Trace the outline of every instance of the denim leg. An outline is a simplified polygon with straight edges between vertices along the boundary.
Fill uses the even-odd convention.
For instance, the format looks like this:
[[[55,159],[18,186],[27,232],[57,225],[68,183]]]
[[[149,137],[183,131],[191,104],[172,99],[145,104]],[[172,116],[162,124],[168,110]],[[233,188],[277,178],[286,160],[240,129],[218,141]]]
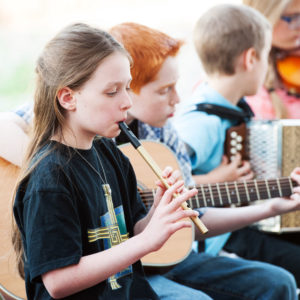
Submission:
[[[227,242],[224,248],[226,251],[235,253],[242,258],[261,261],[276,265],[285,269],[292,273],[296,280],[298,287],[300,287],[300,245],[295,244],[284,240],[281,237],[282,235],[269,234],[247,227],[233,232],[230,238]],[[294,239],[297,235],[300,242],[300,233],[298,232],[293,235]]]
[[[169,300],[189,300],[193,299],[202,300],[213,300],[209,296],[198,290],[182,285],[170,280],[165,277],[161,275],[150,275],[146,277],[152,288],[156,293],[160,299]]]
[[[250,261],[238,258],[233,258],[217,256],[217,257],[204,253],[198,253],[192,252],[189,257],[175,267],[170,271],[163,275],[172,280],[195,289],[199,289],[214,299],[221,300],[297,300],[296,289],[296,284],[293,275],[284,269],[265,263],[254,261]]]

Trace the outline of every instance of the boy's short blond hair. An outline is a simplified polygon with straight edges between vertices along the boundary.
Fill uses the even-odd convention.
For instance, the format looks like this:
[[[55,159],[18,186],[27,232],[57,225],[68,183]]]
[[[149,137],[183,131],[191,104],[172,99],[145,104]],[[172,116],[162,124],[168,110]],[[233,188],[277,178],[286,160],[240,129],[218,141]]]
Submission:
[[[194,41],[197,53],[207,74],[221,74],[232,75],[235,73],[236,61],[243,51],[253,47],[256,51],[258,59],[263,48],[264,49],[267,32],[271,30],[271,26],[268,20],[259,12],[245,5],[236,5],[225,4],[218,5],[210,9],[200,17],[195,27],[194,34]]]

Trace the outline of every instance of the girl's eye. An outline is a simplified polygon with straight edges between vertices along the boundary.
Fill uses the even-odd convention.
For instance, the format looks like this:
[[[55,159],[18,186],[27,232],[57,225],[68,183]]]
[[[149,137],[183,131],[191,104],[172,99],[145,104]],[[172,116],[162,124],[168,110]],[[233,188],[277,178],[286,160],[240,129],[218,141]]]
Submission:
[[[116,89],[115,91],[107,92],[106,94],[111,97],[115,95],[116,95],[117,91]]]
[[[110,97],[112,97],[116,95],[119,91],[123,90],[123,86],[122,88],[117,88],[114,90],[113,90],[106,92],[106,96],[107,95]],[[132,90],[131,89],[130,87],[126,87],[126,91],[128,92]]]

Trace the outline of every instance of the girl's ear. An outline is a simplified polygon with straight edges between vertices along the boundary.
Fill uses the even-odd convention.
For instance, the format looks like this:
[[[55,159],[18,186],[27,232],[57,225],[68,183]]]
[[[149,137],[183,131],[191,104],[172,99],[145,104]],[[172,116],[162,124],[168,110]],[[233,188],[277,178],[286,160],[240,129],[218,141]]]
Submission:
[[[60,89],[57,95],[58,99],[59,102],[62,107],[67,110],[74,110],[76,107],[76,99],[73,92],[70,88],[66,87],[65,87],[61,89]]]
[[[243,59],[243,63],[245,70],[250,71],[252,70],[254,66],[257,59],[257,55],[256,50],[252,47],[244,51]]]

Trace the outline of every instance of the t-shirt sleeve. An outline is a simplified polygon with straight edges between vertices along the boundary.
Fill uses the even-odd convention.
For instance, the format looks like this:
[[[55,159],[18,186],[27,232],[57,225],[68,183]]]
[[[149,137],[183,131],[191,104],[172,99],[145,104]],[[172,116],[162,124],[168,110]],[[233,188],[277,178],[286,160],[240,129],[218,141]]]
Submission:
[[[26,222],[24,228],[26,235],[25,253],[29,268],[30,280],[39,279],[39,276],[49,271],[70,265],[78,263],[82,255],[82,250],[81,231],[77,205],[70,194],[64,188],[66,181],[61,173],[50,171],[43,181],[34,180],[35,176],[31,179],[31,184],[29,188],[28,198],[24,199],[23,218]],[[36,176],[41,176],[46,174],[36,174]],[[39,182],[37,186],[36,182]]]

